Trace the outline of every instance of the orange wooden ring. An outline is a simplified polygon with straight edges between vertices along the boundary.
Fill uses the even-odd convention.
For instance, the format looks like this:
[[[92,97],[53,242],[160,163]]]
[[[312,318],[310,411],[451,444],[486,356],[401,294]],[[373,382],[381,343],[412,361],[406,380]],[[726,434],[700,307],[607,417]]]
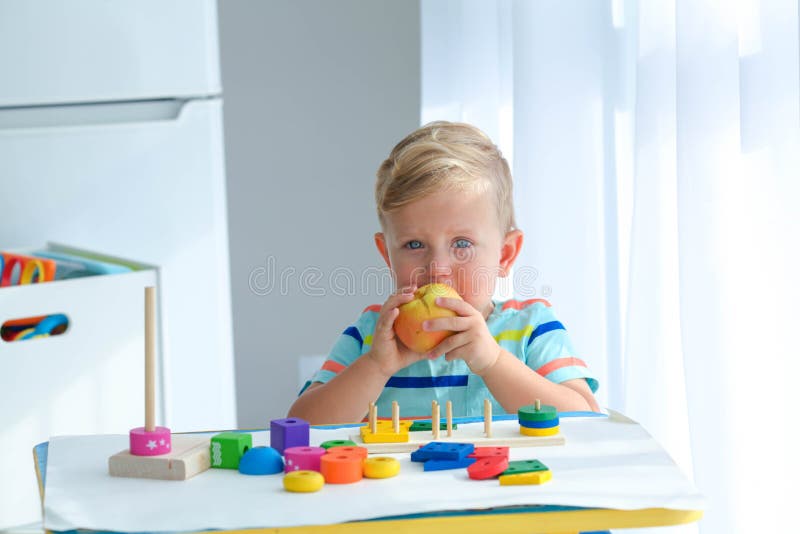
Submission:
[[[344,484],[358,482],[363,478],[362,458],[354,454],[324,454],[320,461],[320,471],[324,478],[326,483],[337,484]]]
[[[327,454],[348,454],[357,456],[362,459],[366,459],[368,454],[368,449],[364,447],[356,446],[338,446],[327,449]]]

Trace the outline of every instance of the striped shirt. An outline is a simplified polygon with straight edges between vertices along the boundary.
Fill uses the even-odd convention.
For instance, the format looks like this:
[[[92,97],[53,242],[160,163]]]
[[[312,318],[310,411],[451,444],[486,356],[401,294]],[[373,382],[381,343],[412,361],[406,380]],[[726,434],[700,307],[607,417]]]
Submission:
[[[577,357],[565,328],[556,318],[548,302],[540,298],[524,301],[511,300],[503,302],[495,301],[495,308],[487,320],[488,329],[500,346],[525,363],[533,370],[553,382],[558,383],[573,379],[584,378],[594,393],[599,384],[584,362]],[[481,377],[471,372],[463,360],[446,361],[442,356],[434,360],[421,360],[399,371],[389,379],[377,401],[378,417],[391,417],[391,401],[398,401],[403,417],[430,417],[432,400],[437,400],[441,405],[452,400],[454,416],[477,416],[483,414],[483,399],[491,399],[493,414],[505,414],[502,407],[491,394]],[[371,348],[373,334],[381,306],[375,305],[366,308],[355,322],[345,330],[335,343],[322,367],[314,375],[306,387],[312,382],[326,383]]]

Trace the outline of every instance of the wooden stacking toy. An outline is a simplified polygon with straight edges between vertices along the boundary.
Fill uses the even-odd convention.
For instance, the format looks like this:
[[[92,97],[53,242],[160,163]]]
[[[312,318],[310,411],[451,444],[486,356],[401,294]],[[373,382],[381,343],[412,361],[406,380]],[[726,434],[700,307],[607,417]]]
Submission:
[[[320,471],[320,460],[326,453],[326,449],[322,447],[309,447],[291,447],[284,450],[285,466],[285,472],[288,473],[294,471]]]
[[[280,453],[272,447],[259,446],[251,448],[242,456],[238,466],[238,470],[241,474],[250,475],[269,475],[284,472],[285,468],[283,459]]]
[[[509,462],[507,469],[499,476],[500,485],[539,485],[552,479],[552,474],[548,467],[538,460],[533,459],[531,460],[521,460]]]
[[[453,422],[453,410],[451,401],[446,402],[445,416],[447,421],[442,422],[439,403],[434,399],[431,404],[431,421],[409,423],[409,421],[399,421],[399,407],[395,401],[392,406],[392,421],[377,421],[377,409],[374,403],[370,403],[368,411],[368,423],[358,429],[360,433],[349,438],[358,445],[366,447],[370,453],[394,453],[414,451],[429,441],[440,441],[471,443],[478,448],[491,447],[521,447],[563,445],[566,439],[559,433],[558,414],[554,407],[541,405],[537,399],[537,404],[520,408],[518,416],[520,423],[520,430],[507,426],[492,427],[492,401],[485,399],[483,409],[483,429],[473,425],[462,426],[460,430]],[[446,436],[440,434],[440,430],[446,430]]]
[[[552,474],[548,467],[537,459],[509,461],[508,450],[499,449],[492,452],[486,450],[479,452],[488,456],[480,457],[471,465],[467,467],[468,477],[474,480],[484,480],[498,477],[500,485],[539,485],[552,479]]]
[[[348,484],[361,481],[364,477],[374,479],[392,478],[400,472],[400,461],[390,457],[368,457],[367,448],[355,446],[334,446],[327,449],[320,447],[298,447],[286,449],[284,455],[286,459],[286,473],[283,480],[284,488],[289,492],[308,493],[318,491],[325,484]]]
[[[520,434],[527,436],[538,437],[556,436],[559,432],[559,420],[558,413],[555,407],[544,405],[537,399],[534,405],[524,406],[518,409],[518,416],[520,427]]]
[[[360,455],[339,453],[337,454],[325,454],[320,461],[320,471],[324,478],[326,483],[337,484],[346,484],[360,481],[363,477],[363,460]]]
[[[211,464],[211,468],[238,469],[240,461],[244,455],[252,446],[252,435],[248,433],[232,432],[224,432],[216,435],[211,438],[210,452]]]
[[[283,479],[283,483],[284,487],[287,491],[299,493],[309,493],[318,491],[324,486],[325,480],[322,474],[316,471],[306,470],[298,470],[286,474]]]
[[[400,469],[400,464],[397,459],[389,457],[371,457],[373,458],[368,458],[363,461],[363,473],[365,477],[375,479],[391,478],[399,473]]]
[[[409,441],[409,430],[412,424],[407,421],[400,421],[399,414],[399,405],[395,400],[392,404],[392,421],[377,421],[377,408],[374,403],[370,403],[368,409],[368,425],[360,427],[360,438],[363,443],[401,443]]]
[[[415,462],[423,462],[423,467],[424,471],[434,471],[447,470],[468,467],[477,461],[473,458],[468,456],[474,452],[475,446],[469,443],[438,442],[434,441],[425,445],[416,451],[411,453],[411,460]]]
[[[209,439],[189,436],[172,436],[170,428],[155,425],[155,353],[155,319],[155,287],[145,287],[145,426],[134,428],[129,432],[129,449],[119,452],[109,458],[109,474],[113,476],[173,480],[184,480],[210,468]]]
[[[358,456],[362,458],[362,459],[366,459],[368,455],[368,451],[365,447],[353,446],[338,446],[327,449],[327,453],[332,454],[350,454]]]
[[[297,418],[283,418],[270,421],[270,445],[282,455],[287,448],[296,447],[309,447],[310,425],[307,421]]]
[[[319,446],[326,450],[330,449],[334,447],[341,447],[356,446],[356,443],[350,440],[327,440],[329,441],[322,442]]]

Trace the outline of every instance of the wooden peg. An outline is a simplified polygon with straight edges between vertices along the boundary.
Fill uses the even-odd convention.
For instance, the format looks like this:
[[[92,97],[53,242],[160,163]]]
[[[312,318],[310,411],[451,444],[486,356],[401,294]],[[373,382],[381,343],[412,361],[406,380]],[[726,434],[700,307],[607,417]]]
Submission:
[[[171,453],[171,431],[165,427],[157,427],[155,423],[156,355],[156,304],[155,287],[145,287],[145,426],[132,429],[129,434],[130,453],[135,456],[156,456]]]
[[[452,426],[453,428],[452,419],[452,401],[448,400],[446,403],[446,428],[448,437],[452,437]]]
[[[370,402],[369,406],[368,413],[370,432],[373,434],[377,434],[377,411],[376,406],[374,402]]]
[[[184,480],[210,468],[210,438],[190,436],[177,436],[173,437],[169,428],[156,426],[155,418],[156,362],[156,296],[154,287],[145,287],[145,417],[144,426],[132,429],[129,434],[129,448],[110,457],[108,461],[109,472],[112,476],[178,480]]]
[[[155,428],[155,372],[156,364],[155,360],[156,348],[155,323],[156,317],[155,294],[155,287],[145,287],[145,432],[153,432]]]
[[[492,420],[492,407],[490,399],[484,399],[484,431],[487,438],[492,436],[492,432],[491,426]]]
[[[393,432],[397,434],[400,432],[399,405],[397,401],[392,401],[392,426]]]
[[[440,408],[438,403],[435,399],[432,403],[432,432],[434,440],[439,439],[440,423]]]
[[[540,399],[536,399],[535,402],[535,408],[537,412],[541,410],[541,403]]]

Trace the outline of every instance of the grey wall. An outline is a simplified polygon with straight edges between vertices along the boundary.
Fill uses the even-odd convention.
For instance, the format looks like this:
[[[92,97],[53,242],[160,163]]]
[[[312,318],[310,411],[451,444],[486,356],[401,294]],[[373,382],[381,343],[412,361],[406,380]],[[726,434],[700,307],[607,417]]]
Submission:
[[[373,200],[374,172],[396,142],[419,125],[420,111],[420,29],[418,1],[367,0],[297,0],[263,1],[221,0],[219,14],[224,101],[232,295],[239,428],[263,427],[270,419],[283,416],[296,395],[298,357],[325,353],[339,334],[367,304],[381,302],[390,288],[380,289],[375,279],[363,286],[360,279],[365,269],[383,266],[371,239],[378,227]],[[355,287],[337,290],[330,281],[343,285],[351,278],[346,272],[354,273]],[[281,274],[287,283],[281,288]]]

